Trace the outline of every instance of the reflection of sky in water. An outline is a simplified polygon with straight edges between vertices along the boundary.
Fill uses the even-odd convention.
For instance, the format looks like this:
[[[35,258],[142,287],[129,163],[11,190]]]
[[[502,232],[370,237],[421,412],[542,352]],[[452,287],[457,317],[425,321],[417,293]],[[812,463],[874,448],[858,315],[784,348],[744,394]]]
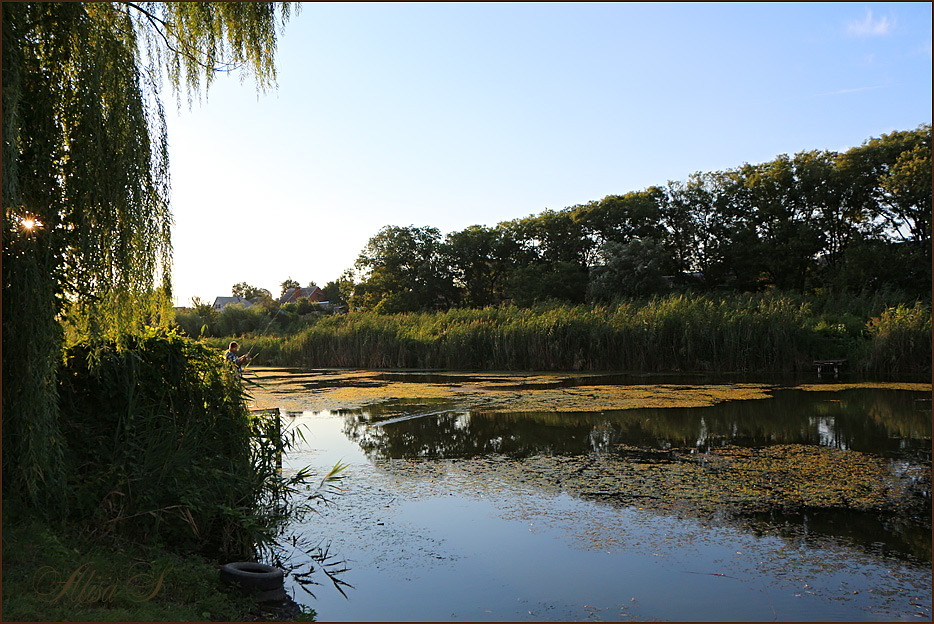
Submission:
[[[809,419],[811,425],[816,427],[818,434],[819,442],[820,446],[835,447],[845,451],[848,447],[846,442],[842,440],[838,440],[835,430],[835,421],[834,417],[813,417]]]
[[[708,433],[706,423],[702,415],[699,419],[699,433],[695,443],[697,447],[701,447],[706,445]]]
[[[611,450],[614,440],[613,430],[607,423],[600,426],[595,426],[591,431],[589,435],[590,446],[590,450],[595,453],[605,453]]]
[[[291,579],[286,584],[296,599],[317,609],[320,620],[538,621],[543,620],[889,620],[895,616],[931,620],[931,570],[917,569],[858,550],[768,535],[757,536],[736,527],[662,515],[636,507],[617,508],[493,477],[479,483],[468,468],[475,459],[404,460],[369,456],[345,433],[346,417],[306,413],[294,419],[306,427],[306,445],[284,461],[286,471],[309,465],[322,474],[340,459],[350,464],[343,485],[346,489],[335,505],[305,519],[297,530],[314,541],[331,540],[331,551],[348,560],[350,570],[341,577],[354,586],[347,601],[329,586],[314,587],[316,601],[303,593]],[[613,442],[613,428],[597,424],[584,442],[594,451],[605,451]],[[477,423],[472,414],[451,415],[451,430],[466,432]],[[834,439],[833,419],[816,423],[822,442]],[[370,429],[383,433],[391,427],[411,427],[418,419]],[[503,445],[503,437],[492,436],[491,446]]]

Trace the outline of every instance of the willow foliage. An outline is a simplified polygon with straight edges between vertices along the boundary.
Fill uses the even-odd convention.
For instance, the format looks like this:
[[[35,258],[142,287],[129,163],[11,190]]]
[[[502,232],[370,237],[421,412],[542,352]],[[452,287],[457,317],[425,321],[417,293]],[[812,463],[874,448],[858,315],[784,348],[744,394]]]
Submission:
[[[60,483],[61,440],[55,384],[56,371],[62,360],[62,320],[84,338],[116,341],[147,326],[169,322],[171,293],[170,182],[166,129],[160,92],[163,72],[178,98],[206,91],[217,72],[241,69],[242,75],[253,74],[261,91],[275,84],[276,15],[284,25],[289,13],[288,5],[269,3],[3,3],[3,169],[3,408],[4,490],[23,490],[33,502],[39,502],[40,492]]]

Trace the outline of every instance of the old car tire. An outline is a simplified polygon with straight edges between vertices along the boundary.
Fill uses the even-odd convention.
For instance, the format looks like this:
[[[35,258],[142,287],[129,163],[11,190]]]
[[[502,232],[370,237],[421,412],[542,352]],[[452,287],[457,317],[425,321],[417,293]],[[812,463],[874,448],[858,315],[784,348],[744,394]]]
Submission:
[[[238,584],[245,589],[254,589],[262,591],[274,590],[283,586],[284,575],[282,571],[274,567],[263,564],[251,562],[234,562],[221,566],[220,571],[220,577],[225,582]]]

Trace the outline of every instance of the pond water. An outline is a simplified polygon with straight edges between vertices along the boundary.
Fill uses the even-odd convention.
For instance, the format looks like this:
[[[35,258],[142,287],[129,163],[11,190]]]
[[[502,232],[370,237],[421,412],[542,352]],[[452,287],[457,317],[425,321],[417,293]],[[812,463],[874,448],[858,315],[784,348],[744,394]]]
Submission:
[[[322,476],[339,460],[347,463],[340,495],[289,528],[287,588],[295,600],[315,608],[321,621],[580,621],[661,620],[854,621],[931,620],[931,397],[929,385],[775,383],[738,384],[760,398],[728,399],[737,381],[663,379],[666,396],[717,396],[704,407],[638,407],[631,399],[637,387],[644,405],[658,405],[643,389],[657,380],[617,375],[594,376],[371,373],[335,376],[324,371],[269,371],[255,394],[258,406],[281,408],[287,422],[303,431],[305,439],[283,462],[287,471],[309,466]],[[555,399],[558,390],[580,402],[578,411]],[[339,394],[349,385],[368,390],[361,395]],[[324,570],[346,584],[341,594]]]

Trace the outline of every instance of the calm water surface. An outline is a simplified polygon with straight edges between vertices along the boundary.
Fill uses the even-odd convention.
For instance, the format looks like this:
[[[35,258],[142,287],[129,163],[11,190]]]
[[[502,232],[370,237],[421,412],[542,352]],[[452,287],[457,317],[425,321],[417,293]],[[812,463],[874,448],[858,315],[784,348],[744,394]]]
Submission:
[[[316,609],[320,621],[757,620],[931,621],[931,394],[896,390],[852,390],[819,393],[777,388],[770,399],[728,402],[712,407],[565,413],[484,414],[441,401],[399,400],[363,410],[290,413],[287,420],[304,428],[306,441],[284,461],[286,471],[309,465],[322,475],[339,460],[348,463],[343,494],[294,526],[290,562],[317,586],[289,576],[286,585],[295,599]],[[706,454],[730,447],[757,449],[781,445],[823,446],[883,459],[891,475],[903,475],[907,503],[897,512],[810,510],[699,513],[626,499],[625,492],[589,492],[569,486],[574,472],[599,459],[665,463],[670,453]],[[334,564],[347,562],[338,578],[352,586],[343,597],[306,553],[327,545]],[[604,377],[600,383],[627,383],[623,377]]]

